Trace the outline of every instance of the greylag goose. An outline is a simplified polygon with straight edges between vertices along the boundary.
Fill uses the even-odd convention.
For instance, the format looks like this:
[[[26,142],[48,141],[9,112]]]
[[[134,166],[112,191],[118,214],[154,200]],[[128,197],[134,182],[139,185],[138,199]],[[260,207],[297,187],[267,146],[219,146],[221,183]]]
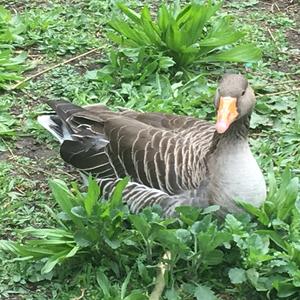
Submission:
[[[208,122],[191,117],[149,112],[143,113],[125,109],[115,112],[100,104],[81,107],[65,101],[49,101],[48,104],[55,110],[56,114],[39,116],[38,121],[59,140],[61,158],[85,174],[93,174],[98,180],[104,198],[108,198],[115,185],[122,177],[130,176],[131,180],[123,192],[123,199],[129,206],[132,212],[137,212],[146,206],[159,204],[166,215],[174,214],[176,206],[189,205],[199,207],[204,207],[215,204],[221,206],[221,212],[234,212],[240,210],[235,200],[239,199],[257,206],[261,205],[266,196],[266,188],[263,175],[251,152],[247,139],[251,113],[255,104],[255,95],[247,80],[240,74],[225,74],[221,80],[217,89],[214,103],[217,111],[217,120],[215,125]]]

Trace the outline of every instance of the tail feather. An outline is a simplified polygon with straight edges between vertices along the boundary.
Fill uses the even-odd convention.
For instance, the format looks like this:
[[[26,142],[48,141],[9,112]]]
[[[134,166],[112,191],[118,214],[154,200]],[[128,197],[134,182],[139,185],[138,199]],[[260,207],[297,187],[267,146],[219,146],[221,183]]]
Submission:
[[[47,130],[62,144],[64,140],[73,140],[71,134],[66,126],[57,115],[40,115],[37,120],[40,124],[41,125]]]

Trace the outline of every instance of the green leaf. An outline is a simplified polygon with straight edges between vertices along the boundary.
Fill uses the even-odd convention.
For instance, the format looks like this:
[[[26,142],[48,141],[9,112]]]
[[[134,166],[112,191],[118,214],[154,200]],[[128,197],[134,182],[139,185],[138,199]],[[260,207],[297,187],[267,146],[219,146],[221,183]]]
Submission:
[[[160,29],[163,34],[164,35],[172,21],[174,21],[173,17],[170,14],[165,4],[164,3],[160,6],[158,16],[158,25]]]
[[[163,230],[157,230],[154,234],[155,239],[161,243],[161,246],[167,249],[169,249],[177,253],[182,253],[188,250],[188,247],[178,239],[176,235],[176,231],[171,229],[167,229]]]
[[[86,213],[83,207],[81,206],[74,206],[76,207],[72,207],[71,211],[72,215],[80,219],[85,219],[86,217]]]
[[[276,280],[273,284],[274,287],[277,291],[277,296],[280,298],[286,298],[293,295],[297,292],[298,292],[298,288],[293,285],[293,284],[285,282],[283,282]]]
[[[130,214],[129,219],[136,230],[140,232],[144,237],[145,238],[147,238],[149,235],[151,228],[151,227],[148,222],[147,222],[143,216],[144,215],[131,215]]]
[[[130,271],[127,275],[124,282],[123,283],[121,287],[121,299],[123,299],[124,298],[126,293],[127,287],[129,283],[132,271]]]
[[[190,206],[179,206],[181,207],[176,207],[176,211],[179,215],[181,220],[186,223],[186,224],[191,225],[199,218],[201,211],[201,209],[192,207]]]
[[[166,299],[169,300],[179,300],[180,298],[178,294],[174,288],[170,289],[168,289],[165,294]]]
[[[299,190],[299,178],[295,177],[290,182],[286,188],[285,194],[283,196],[282,194],[282,199],[278,200],[280,201],[278,206],[277,217],[279,219],[283,221],[289,216],[292,209],[295,208],[295,202],[296,202]]]
[[[161,46],[160,31],[156,24],[153,23],[151,17],[149,9],[146,5],[142,10],[141,13],[141,17],[142,27],[145,33],[148,37],[150,41],[154,44],[158,46]]]
[[[96,202],[97,201],[99,200],[100,192],[99,186],[96,181],[91,178],[93,177],[89,177],[88,182],[88,192],[85,198],[84,203],[85,209],[87,213],[88,217],[89,216],[92,214],[93,208]]]
[[[205,256],[204,260],[206,265],[211,266],[217,265],[221,263],[222,263],[224,255],[224,254],[221,250],[217,249],[216,249],[209,251],[209,253]]]
[[[270,223],[270,220],[268,216],[264,210],[264,206],[263,206],[260,208],[253,206],[251,203],[238,200],[236,202],[241,206],[249,213],[252,215],[257,217],[262,224],[267,225]]]
[[[271,240],[275,243],[276,243],[276,245],[280,247],[285,251],[287,251],[287,245],[283,238],[275,231],[273,230],[268,230],[264,229],[266,230],[257,230],[256,233],[261,235],[265,235],[269,236]]]
[[[42,274],[45,274],[51,272],[55,266],[67,257],[69,257],[74,256],[79,249],[78,247],[74,247],[73,249],[69,250],[69,248],[65,250],[61,251],[54,255],[49,258],[44,266],[41,271]]]
[[[211,54],[206,57],[200,58],[199,61],[202,62],[222,62],[226,61],[231,62],[256,62],[261,59],[262,55],[260,50],[254,46],[249,44],[245,44],[247,45],[240,45],[230,49],[221,51],[221,52],[215,54]]]
[[[126,300],[146,300],[150,299],[143,293],[138,291],[133,291],[132,293],[125,298],[123,299]]]
[[[96,278],[97,282],[103,293],[105,297],[111,297],[110,293],[110,289],[111,285],[107,277],[104,272],[104,270],[103,268],[99,268],[96,274]]]
[[[192,237],[190,231],[181,228],[176,230],[176,237],[183,243],[188,244],[191,240],[192,242]]]
[[[127,177],[125,177],[117,183],[115,187],[111,197],[110,200],[110,207],[112,208],[116,208],[122,205],[122,193],[129,181],[129,178]]]
[[[212,213],[217,211],[221,208],[220,207],[219,205],[213,205],[206,207],[203,211],[202,213],[203,215]]]
[[[16,247],[14,242],[9,241],[5,240],[0,240],[0,248],[1,250],[9,252],[14,254],[17,255],[19,254],[18,248]]]
[[[54,197],[57,202],[62,210],[71,217],[71,210],[73,207],[74,202],[73,200],[74,196],[73,195],[69,190],[67,186],[63,181],[58,179],[53,179],[55,180],[50,180],[49,184]]]
[[[159,67],[162,69],[167,69],[171,67],[175,64],[175,60],[174,62],[173,58],[165,56],[163,56],[159,58]]]
[[[198,300],[218,300],[214,293],[210,288],[203,285],[198,285],[196,289],[195,288],[194,297]]]
[[[246,280],[246,273],[244,269],[236,268],[231,268],[228,273],[228,275],[230,279],[231,283],[236,284],[240,284],[245,282]]]
[[[121,245],[121,241],[117,240],[111,240],[107,238],[104,238],[105,242],[108,244],[110,248],[115,249],[119,248]]]
[[[122,12],[126,14],[133,22],[137,24],[141,24],[141,22],[139,14],[138,14],[133,10],[132,10],[122,3],[120,2],[118,3],[117,4],[118,8],[122,10]]]
[[[203,47],[209,47],[208,51],[216,47],[224,46],[235,42],[242,38],[245,34],[244,32],[240,32],[236,31],[235,30],[231,24],[232,22],[230,17],[223,17],[213,23],[213,28],[210,30],[205,38],[201,40],[200,46]],[[206,48],[204,52],[207,52]]]

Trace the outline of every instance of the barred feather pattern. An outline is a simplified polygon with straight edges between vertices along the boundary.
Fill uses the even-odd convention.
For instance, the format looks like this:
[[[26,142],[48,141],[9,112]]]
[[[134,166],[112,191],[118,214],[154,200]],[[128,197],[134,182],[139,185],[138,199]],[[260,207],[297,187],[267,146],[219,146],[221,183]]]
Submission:
[[[122,136],[122,127],[116,132],[111,133],[112,136],[118,138],[116,143],[111,142],[93,157],[97,156],[102,163],[91,168],[81,169],[90,172],[101,178],[105,178],[131,176],[133,180],[144,185],[158,189],[172,195],[178,194],[183,191],[197,188],[205,176],[207,171],[204,159],[209,150],[211,140],[214,131],[209,129],[211,125],[199,121],[194,127],[184,130],[179,134],[165,130],[149,129],[148,128],[140,130],[136,135],[130,148],[123,147],[122,140],[126,138],[124,133]],[[152,138],[146,140],[144,136]],[[110,135],[109,140],[113,140]],[[141,143],[144,139],[145,143]]]
[[[57,123],[58,118],[61,124],[56,124],[57,127],[65,126],[58,131],[63,133],[67,130],[71,139],[67,140],[62,139],[60,151],[62,158],[85,174],[92,174],[99,179],[99,183],[104,190],[104,194],[111,192],[116,182],[122,177],[129,176],[132,180],[124,192],[124,198],[133,211],[138,211],[143,207],[156,203],[161,205],[167,213],[171,214],[178,203],[188,203],[193,201],[193,196],[203,180],[207,176],[206,157],[210,150],[212,140],[215,130],[213,125],[207,122],[190,117],[170,115],[158,113],[141,113],[133,111],[112,112],[102,105],[82,108],[71,103],[63,101],[56,101],[49,103],[57,114],[52,121]]]
[[[236,211],[234,199],[244,199],[258,206],[263,202],[266,196],[265,182],[262,173],[251,152],[247,138],[249,127],[249,119],[255,104],[255,94],[245,78],[239,74],[225,74],[219,84],[215,97],[215,107],[219,110],[219,105],[226,97],[230,98],[237,112],[238,116],[227,129],[225,133],[217,133],[213,125],[207,122],[190,117],[171,115],[159,113],[142,113],[125,109],[114,112],[103,105],[96,105],[81,107],[65,101],[52,101],[47,103],[55,110],[56,115],[41,116],[38,121],[61,142],[60,153],[63,159],[86,174],[91,173],[97,177],[107,199],[116,184],[123,176],[129,176],[132,180],[124,190],[124,199],[129,205],[132,211],[137,212],[147,205],[160,204],[164,209],[166,214],[173,214],[176,206],[182,204],[197,206],[206,206],[210,204],[218,204],[225,209]]]
[[[171,196],[166,193],[156,189],[147,187],[145,185],[134,182],[129,182],[123,191],[122,198],[123,202],[127,204],[131,212],[135,213],[139,212],[147,206],[160,205],[163,210],[165,216],[174,216],[176,213],[176,207],[182,205],[190,205],[195,204],[196,198],[197,200],[199,196],[196,190],[190,192],[185,194]],[[96,179],[99,185],[102,192],[102,196],[105,200],[109,199],[114,189],[114,188],[121,179],[109,178],[104,179]]]

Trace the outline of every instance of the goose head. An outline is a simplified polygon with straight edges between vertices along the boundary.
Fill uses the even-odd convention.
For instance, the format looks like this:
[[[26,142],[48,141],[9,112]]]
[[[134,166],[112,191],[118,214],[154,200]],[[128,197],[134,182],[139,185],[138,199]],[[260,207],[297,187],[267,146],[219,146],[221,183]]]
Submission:
[[[216,93],[215,100],[215,105],[217,113],[216,131],[220,134],[224,133],[232,126],[234,126],[235,122],[243,117],[251,114],[254,107],[256,101],[253,89],[249,85],[247,79],[243,75],[239,74],[227,74],[222,77],[220,82]]]

